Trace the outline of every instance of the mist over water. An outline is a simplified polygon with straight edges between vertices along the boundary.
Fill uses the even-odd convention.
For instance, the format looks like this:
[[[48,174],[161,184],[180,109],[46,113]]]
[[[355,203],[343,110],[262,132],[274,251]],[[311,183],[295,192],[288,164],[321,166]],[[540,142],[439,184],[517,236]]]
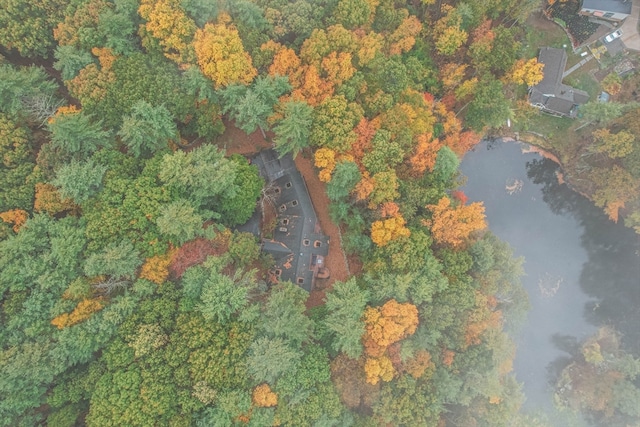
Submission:
[[[553,404],[553,388],[559,374],[579,348],[579,343],[602,326],[611,326],[622,334],[622,348],[636,357],[640,356],[640,237],[632,230],[609,220],[605,214],[588,200],[557,180],[558,165],[534,153],[523,154],[521,143],[494,141],[484,141],[464,158],[460,171],[469,178],[463,189],[470,201],[484,201],[490,230],[512,246],[515,256],[525,256],[523,284],[528,292],[531,306],[525,324],[514,338],[518,346],[514,367],[518,381],[522,382],[526,398],[524,410],[546,413],[553,425],[582,425],[582,421],[558,413]]]

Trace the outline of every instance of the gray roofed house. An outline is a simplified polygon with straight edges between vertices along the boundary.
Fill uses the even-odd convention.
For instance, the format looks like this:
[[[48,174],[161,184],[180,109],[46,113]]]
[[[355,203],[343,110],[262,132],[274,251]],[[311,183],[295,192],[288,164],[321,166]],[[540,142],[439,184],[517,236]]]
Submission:
[[[329,238],[323,235],[304,179],[296,167],[290,154],[278,159],[278,154],[273,150],[266,150],[259,153],[252,159],[253,163],[259,167],[261,174],[267,182],[274,184],[275,192],[276,225],[272,239],[262,239],[262,250],[272,255],[275,261],[274,276],[279,280],[283,281],[287,280],[302,287],[308,291],[312,290],[319,273],[328,271],[324,268],[324,260],[328,253]]]
[[[618,22],[622,21],[631,15],[632,7],[632,0],[583,0],[579,14],[590,16],[595,18]]]
[[[590,96],[584,91],[569,86],[562,83],[562,77],[566,66],[567,58],[566,52],[562,49],[547,47],[542,47],[537,60],[544,65],[543,72],[544,76],[541,82],[529,89],[529,103],[547,113],[558,116],[575,117],[577,113],[578,106],[586,103]]]

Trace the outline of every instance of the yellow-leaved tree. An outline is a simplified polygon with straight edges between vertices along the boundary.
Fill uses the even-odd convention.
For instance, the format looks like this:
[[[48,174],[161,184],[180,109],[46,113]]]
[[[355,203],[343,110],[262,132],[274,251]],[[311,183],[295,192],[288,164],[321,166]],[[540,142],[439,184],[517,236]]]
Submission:
[[[411,233],[409,229],[405,226],[406,222],[400,213],[391,218],[373,222],[371,228],[371,239],[379,247],[387,245],[390,242],[401,237],[409,237]]]
[[[197,30],[193,41],[198,63],[204,75],[208,77],[213,81],[216,88],[221,88],[233,83],[249,84],[258,73],[253,66],[251,57],[245,50],[236,27],[232,24],[230,16],[224,13],[219,16],[217,24],[207,23],[203,29]]]
[[[180,0],[141,0],[138,12],[141,17],[147,21],[143,28],[155,38],[159,41],[166,57],[180,64],[190,63],[194,60],[193,49],[191,42],[197,28],[195,23],[182,9]]]
[[[94,313],[101,310],[104,306],[103,300],[100,296],[96,298],[88,298],[81,300],[71,313],[64,313],[54,318],[50,323],[59,329],[63,329],[70,326],[80,323],[88,319]]]
[[[395,374],[395,369],[387,353],[389,346],[415,333],[419,322],[417,307],[410,303],[398,303],[395,299],[391,299],[380,307],[367,307],[364,314],[364,318],[366,330],[363,339],[366,356],[365,367],[366,381],[371,384],[376,384],[380,379],[389,382]]]
[[[526,61],[523,59],[518,60],[513,66],[509,73],[505,76],[508,82],[512,82],[516,84],[525,84],[528,86],[533,86],[537,84],[542,80],[544,76],[543,72],[544,64],[538,62],[537,58],[533,58]]]

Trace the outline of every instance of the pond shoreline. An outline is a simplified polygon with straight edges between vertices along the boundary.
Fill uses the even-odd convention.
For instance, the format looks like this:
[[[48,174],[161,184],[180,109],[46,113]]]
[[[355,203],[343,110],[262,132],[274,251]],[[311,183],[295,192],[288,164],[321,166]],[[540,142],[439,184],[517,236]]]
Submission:
[[[501,132],[495,135],[487,135],[487,140],[500,140],[503,142],[514,142],[527,144],[530,149],[522,153],[536,153],[552,161],[558,165],[560,169],[556,174],[559,184],[565,184],[572,191],[583,196],[595,204],[591,194],[579,188],[570,178],[566,178],[567,174],[567,166],[560,160],[559,155],[549,148],[542,145],[536,140],[541,139],[548,143],[547,137],[532,131],[516,132],[507,131],[509,132]],[[620,216],[624,220],[625,215],[623,211]],[[604,212],[603,208],[599,207],[597,208]],[[529,138],[523,137],[525,135],[529,136]]]

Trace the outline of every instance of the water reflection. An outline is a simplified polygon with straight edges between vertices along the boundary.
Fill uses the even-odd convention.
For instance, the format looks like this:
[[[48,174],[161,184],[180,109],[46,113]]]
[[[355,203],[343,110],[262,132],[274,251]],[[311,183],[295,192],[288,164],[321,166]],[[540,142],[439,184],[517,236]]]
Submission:
[[[624,226],[610,221],[603,212],[581,195],[572,191],[564,184],[559,184],[556,176],[557,166],[549,159],[535,159],[527,162],[527,175],[536,184],[542,185],[543,199],[554,213],[561,215],[570,214],[585,228],[581,236],[581,246],[587,251],[588,261],[584,264],[580,277],[580,284],[583,291],[596,300],[587,303],[584,308],[584,318],[595,326],[611,325],[624,335],[623,343],[625,350],[640,355],[640,259],[638,255],[640,247],[640,237]]]
[[[531,411],[544,409],[553,421],[561,416],[553,410],[552,385],[560,372],[578,350],[578,343],[593,333],[600,326],[609,325],[621,332],[623,348],[636,355],[640,355],[640,240],[633,231],[611,221],[587,199],[557,181],[557,164],[536,154],[522,154],[519,143],[483,142],[464,159],[460,169],[468,178],[464,190],[471,201],[484,200],[489,225],[494,233],[511,244],[516,256],[523,255],[525,259],[523,284],[529,293],[531,308],[527,322],[517,340],[518,351],[514,365],[518,379],[523,382],[527,400],[525,407]],[[508,193],[508,183],[523,180],[522,190],[517,193]],[[552,425],[567,425],[555,421]]]

